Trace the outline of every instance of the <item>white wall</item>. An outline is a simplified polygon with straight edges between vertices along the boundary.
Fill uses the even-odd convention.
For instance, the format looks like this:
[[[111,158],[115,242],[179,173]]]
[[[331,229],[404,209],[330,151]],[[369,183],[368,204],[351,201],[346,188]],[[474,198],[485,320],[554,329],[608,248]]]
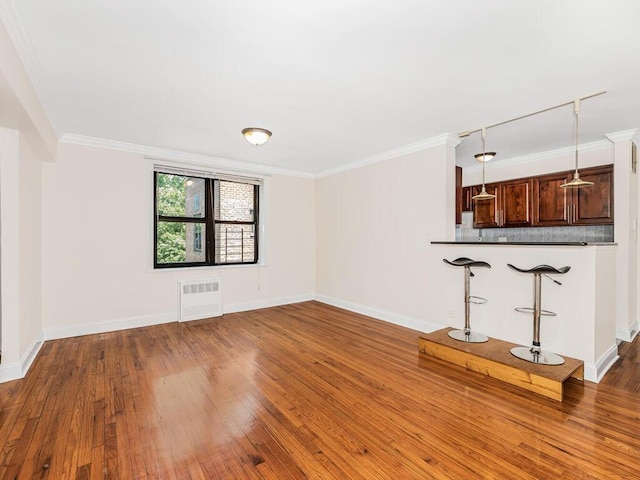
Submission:
[[[177,306],[177,279],[199,278],[214,274],[222,276],[223,308],[225,312],[236,311],[313,298],[315,287],[315,193],[313,180],[293,177],[275,176],[267,178],[266,195],[266,266],[213,267],[152,270],[151,222],[153,195],[151,161],[137,154],[60,142],[57,163],[45,165],[43,176],[43,321],[46,339],[176,320]]]
[[[22,355],[21,347],[20,316],[20,260],[19,256],[20,234],[19,173],[20,168],[19,153],[19,131],[0,128],[0,286],[1,290],[0,295],[1,304],[0,317],[2,321],[2,360],[4,365],[11,364],[17,365]]]
[[[427,330],[431,328],[428,312],[438,300],[437,274],[428,270],[431,240],[453,239],[455,180],[453,146],[443,145],[318,179],[316,187],[317,191],[317,295],[320,300],[401,324]]]
[[[23,354],[34,348],[34,344],[42,341],[42,180],[42,160],[26,135],[21,135],[19,144],[20,158],[19,186],[20,226],[20,251],[19,255],[20,269],[20,291],[19,295],[20,309],[20,350]]]
[[[616,295],[618,308],[617,325],[617,337],[626,341],[632,340],[634,334],[638,329],[637,295],[638,257],[637,252],[638,186],[638,175],[632,171],[632,139],[638,129],[629,130],[606,135],[614,144],[615,167],[614,172],[615,196],[615,216],[614,237],[618,245],[618,252],[616,262],[616,269],[618,278]]]
[[[2,339],[2,364],[0,368],[0,381],[22,378],[42,343],[41,302],[41,160],[27,136],[16,130],[0,128],[0,225],[1,229],[0,268]]]
[[[41,268],[42,252],[42,203],[41,182],[43,161],[51,161],[55,153],[56,137],[4,25],[0,22],[0,131],[0,252],[1,324],[2,362],[0,366],[0,382],[23,377],[42,344],[42,272]]]

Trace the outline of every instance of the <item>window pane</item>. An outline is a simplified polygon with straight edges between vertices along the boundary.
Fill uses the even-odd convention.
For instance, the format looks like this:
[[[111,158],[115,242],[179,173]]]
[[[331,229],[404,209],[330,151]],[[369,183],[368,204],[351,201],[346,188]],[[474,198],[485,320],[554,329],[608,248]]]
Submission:
[[[159,221],[157,224],[157,243],[156,260],[158,264],[180,263],[191,262],[204,262],[206,259],[205,249],[201,247],[205,240],[205,223],[164,222]],[[201,249],[198,251],[193,247],[197,247],[198,229],[200,232]]]
[[[215,263],[249,263],[254,262],[256,258],[255,245],[255,236],[254,225],[244,225],[217,223],[215,226]]]
[[[193,227],[194,229],[192,246],[194,252],[202,252],[202,245],[203,231],[204,229],[202,224],[194,224]],[[190,238],[189,231],[189,226],[187,226],[187,238]],[[189,246],[186,247],[189,248]]]
[[[216,181],[214,189],[215,201],[215,220],[222,221],[235,221],[254,222],[254,185],[227,181]]]
[[[204,217],[205,213],[204,207],[205,179],[160,173],[157,173],[157,213],[162,216],[187,217]]]
[[[206,240],[206,224],[202,223],[186,223],[186,262],[202,262],[206,260],[204,244]]]

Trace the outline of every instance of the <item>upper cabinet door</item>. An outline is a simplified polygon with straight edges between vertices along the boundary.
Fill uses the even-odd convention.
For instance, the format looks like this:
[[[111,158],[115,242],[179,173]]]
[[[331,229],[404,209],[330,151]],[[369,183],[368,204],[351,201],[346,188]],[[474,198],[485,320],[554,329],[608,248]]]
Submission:
[[[532,183],[531,179],[522,179],[500,183],[500,190],[499,215],[498,223],[504,227],[523,227],[532,225]]]
[[[571,204],[571,192],[559,186],[570,180],[571,176],[566,173],[558,173],[533,178],[533,226],[562,226],[569,225],[571,220],[570,212]]]
[[[472,187],[468,186],[462,188],[462,211],[464,212],[468,212],[473,211],[473,202],[471,198],[472,196]]]
[[[499,226],[498,219],[499,211],[498,207],[499,201],[499,191],[498,184],[487,184],[486,189],[487,193],[494,194],[496,198],[484,200],[472,200],[473,204],[473,221],[474,228],[482,228],[495,227]],[[472,194],[475,196],[481,192],[481,186],[472,186]]]
[[[614,210],[613,165],[585,169],[580,171],[580,178],[587,181],[594,182],[593,186],[573,190],[572,224],[576,225],[587,225],[594,224],[601,225],[614,223]]]

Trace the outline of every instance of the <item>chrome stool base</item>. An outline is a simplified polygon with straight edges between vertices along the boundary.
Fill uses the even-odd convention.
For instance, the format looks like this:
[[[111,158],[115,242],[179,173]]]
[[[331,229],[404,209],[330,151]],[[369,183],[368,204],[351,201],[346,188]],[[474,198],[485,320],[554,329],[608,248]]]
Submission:
[[[520,359],[533,363],[548,365],[561,365],[564,363],[564,359],[560,356],[551,352],[543,351],[537,351],[530,347],[520,346],[522,347],[515,347],[510,350],[511,354]]]
[[[466,332],[463,330],[454,330],[449,332],[448,333],[449,337],[459,341],[470,343],[483,343],[488,341],[488,337],[482,334],[477,333],[473,332]]]
[[[559,285],[563,284],[548,276],[551,274],[564,274],[571,269],[567,266],[557,269],[548,265],[539,265],[530,269],[521,269],[510,264],[506,264],[513,270],[522,273],[533,274],[534,278],[534,307],[519,307],[514,309],[521,313],[530,313],[533,317],[533,339],[531,347],[515,347],[510,350],[511,354],[520,359],[533,363],[556,366],[564,364],[564,359],[559,355],[549,352],[541,350],[540,336],[541,316],[556,316],[556,313],[541,308],[541,279],[543,275]]]
[[[464,292],[465,314],[465,322],[463,330],[453,330],[448,333],[449,337],[458,341],[469,343],[483,343],[488,341],[488,337],[484,335],[472,332],[470,329],[470,304],[482,304],[487,302],[485,298],[470,295],[470,277],[475,275],[471,271],[472,267],[492,268],[488,263],[481,261],[477,261],[464,257],[460,257],[452,261],[443,258],[443,262],[456,267],[464,267],[465,274],[464,277]]]

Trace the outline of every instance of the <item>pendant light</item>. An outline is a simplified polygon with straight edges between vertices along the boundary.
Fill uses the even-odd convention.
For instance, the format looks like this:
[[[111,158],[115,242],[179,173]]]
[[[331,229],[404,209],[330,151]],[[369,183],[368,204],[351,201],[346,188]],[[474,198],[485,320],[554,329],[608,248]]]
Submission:
[[[579,114],[580,100],[578,99],[574,101],[575,135],[575,170],[573,179],[570,181],[559,186],[562,188],[580,188],[592,186],[593,182],[586,181],[581,179],[579,175],[578,166],[578,118]]]
[[[485,185],[485,163],[493,158],[497,154],[494,152],[486,152],[486,128],[482,128],[482,147],[483,149],[482,154],[475,155],[475,159],[482,162],[482,187],[480,193],[472,197],[472,200],[478,201],[479,200],[487,200],[494,199],[496,196],[487,192]]]

